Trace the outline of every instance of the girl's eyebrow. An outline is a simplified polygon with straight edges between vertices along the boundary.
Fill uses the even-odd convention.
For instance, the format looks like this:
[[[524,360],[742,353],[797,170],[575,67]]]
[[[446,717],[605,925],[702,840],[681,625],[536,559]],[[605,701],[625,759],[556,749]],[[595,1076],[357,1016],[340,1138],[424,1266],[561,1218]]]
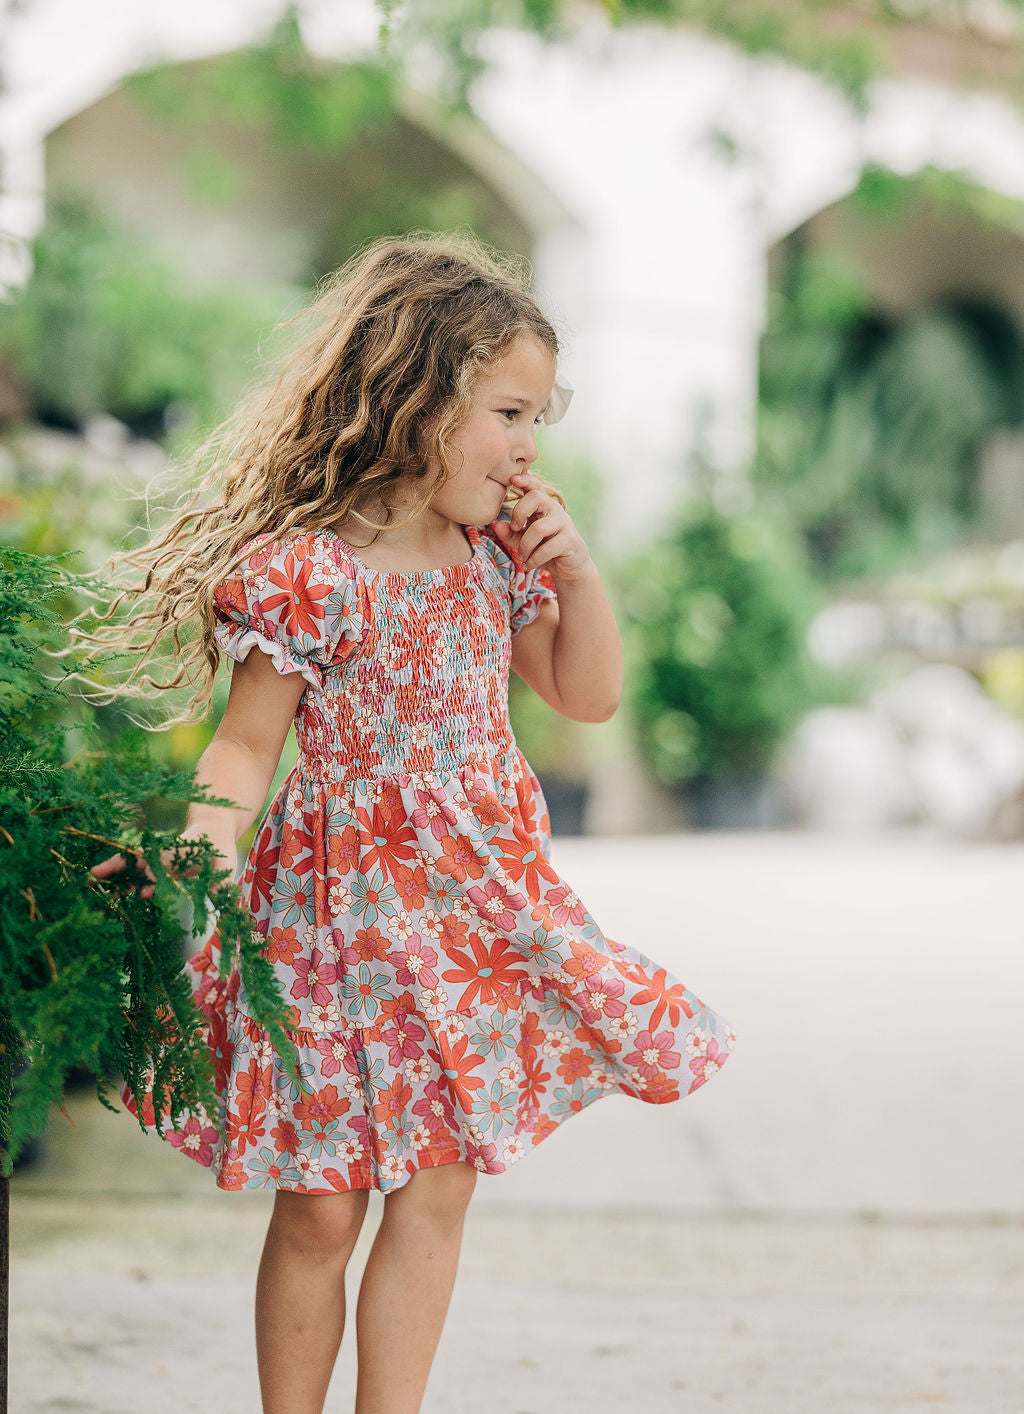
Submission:
[[[498,395],[498,400],[507,403],[515,403],[521,406],[529,406],[529,399],[518,396],[510,396]]]

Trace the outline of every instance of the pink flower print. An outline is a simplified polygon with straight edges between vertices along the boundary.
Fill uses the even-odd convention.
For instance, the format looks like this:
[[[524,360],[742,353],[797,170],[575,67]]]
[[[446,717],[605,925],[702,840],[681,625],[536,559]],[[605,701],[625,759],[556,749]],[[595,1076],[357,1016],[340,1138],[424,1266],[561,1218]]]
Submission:
[[[430,1081],[424,1088],[424,1097],[413,1104],[412,1108],[414,1113],[422,1118],[424,1124],[433,1132],[455,1126],[456,1122],[454,1108],[447,1092],[442,1090],[436,1081]]]
[[[298,957],[292,965],[297,977],[290,990],[293,997],[300,998],[311,997],[312,1001],[319,1006],[327,1006],[333,998],[328,985],[337,981],[337,966],[333,963],[326,962],[320,949],[313,947],[309,958]]]
[[[422,1049],[417,1043],[423,1040],[426,1034],[425,1029],[410,1016],[406,1014],[395,1018],[392,1023],[382,1027],[380,1038],[389,1048],[389,1060],[391,1065],[398,1066],[406,1058],[414,1059],[423,1055]]]
[[[497,1153],[497,1148],[495,1144],[482,1142],[477,1144],[467,1141],[466,1146],[467,1157],[477,1170],[489,1173],[499,1173],[504,1171],[505,1165],[498,1160]]]
[[[317,1051],[324,1057],[321,1063],[321,1074],[325,1077],[329,1077],[339,1073],[346,1058],[348,1047],[343,1040],[323,1037],[317,1039],[315,1043]]]
[[[667,1029],[654,1037],[649,1029],[638,1033],[635,1039],[637,1049],[622,1058],[625,1064],[634,1066],[640,1075],[650,1080],[660,1070],[676,1069],[680,1064],[682,1058],[679,1052],[671,1050],[671,1045],[674,1039],[673,1033]],[[692,1070],[695,1062],[691,1062]]]
[[[457,822],[456,812],[447,804],[444,789],[425,790],[416,789],[414,795],[419,807],[411,815],[411,820],[418,830],[428,828],[438,841],[443,841]]]
[[[438,979],[434,966],[438,959],[437,951],[423,941],[419,934],[413,934],[405,951],[397,950],[387,954],[387,961],[395,967],[397,982],[403,986],[418,986],[426,991],[437,985]]]
[[[545,897],[552,916],[561,927],[569,923],[579,927],[585,920],[585,910],[579,898],[569,885],[564,882],[547,891]]]
[[[204,1126],[198,1118],[192,1116],[178,1131],[168,1130],[166,1136],[169,1143],[208,1168],[212,1163],[214,1149],[220,1138],[218,1130],[210,1126]]]
[[[577,995],[581,1002],[581,1013],[584,1021],[591,1025],[598,1022],[602,1016],[611,1017],[622,1016],[626,1009],[621,997],[624,991],[624,981],[619,977],[606,974],[596,973],[587,978],[582,992]]]
[[[711,1079],[723,1065],[729,1054],[720,1050],[717,1040],[713,1038],[707,1042],[706,1051],[693,1057],[690,1062],[690,1069],[694,1074],[696,1078],[690,1088],[691,1092]]]
[[[522,894],[510,892],[495,879],[488,879],[483,889],[474,886],[467,890],[467,895],[476,906],[480,916],[491,922],[498,928],[504,931],[511,931],[516,925],[516,916],[514,910],[520,910],[526,906],[527,900]]]

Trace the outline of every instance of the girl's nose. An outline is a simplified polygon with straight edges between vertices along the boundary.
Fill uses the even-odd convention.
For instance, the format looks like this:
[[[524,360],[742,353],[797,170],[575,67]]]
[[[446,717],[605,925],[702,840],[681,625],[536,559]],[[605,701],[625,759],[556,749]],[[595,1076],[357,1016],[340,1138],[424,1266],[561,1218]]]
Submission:
[[[538,453],[536,442],[534,437],[531,433],[526,435],[521,445],[517,450],[517,455],[516,460],[522,462],[528,467],[536,460]]]

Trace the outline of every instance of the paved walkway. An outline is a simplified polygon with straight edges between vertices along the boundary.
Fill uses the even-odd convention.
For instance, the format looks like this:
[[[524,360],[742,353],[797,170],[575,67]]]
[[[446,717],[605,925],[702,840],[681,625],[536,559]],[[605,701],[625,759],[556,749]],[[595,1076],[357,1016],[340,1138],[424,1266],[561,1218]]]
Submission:
[[[1024,962],[1019,905],[1024,845],[958,845],[906,834],[860,841],[797,834],[719,835],[555,841],[554,859],[610,936],[634,943],[674,971],[734,1023],[738,1046],[721,1077],[677,1105],[654,1108],[618,1095],[591,1107],[503,1176],[481,1176],[468,1216],[460,1272],[422,1414],[666,1414],[915,1411],[928,1406],[963,1414],[1020,1414],[1024,1409],[1024,1202],[1021,1198]],[[218,1194],[208,1174],[138,1130],[129,1115],[108,1115],[88,1093],[70,1097],[75,1128],[55,1118],[41,1163],[13,1183],[12,1410],[123,1414],[255,1414],[259,1409],[251,1331],[252,1286],[271,1199],[264,1193]],[[375,1194],[348,1274],[349,1320],[327,1411],[351,1411],[357,1284],[384,1202]]]

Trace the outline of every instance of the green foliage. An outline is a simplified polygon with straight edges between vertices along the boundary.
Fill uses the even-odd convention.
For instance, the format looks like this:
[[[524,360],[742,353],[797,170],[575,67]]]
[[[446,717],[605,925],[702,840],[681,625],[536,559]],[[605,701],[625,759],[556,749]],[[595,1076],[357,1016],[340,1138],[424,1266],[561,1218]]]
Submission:
[[[771,762],[773,750],[820,694],[805,646],[806,630],[819,599],[804,566],[800,548],[784,523],[753,509],[733,516],[721,513],[705,490],[688,501],[661,538],[623,563],[623,594],[635,667],[626,676],[641,751],[656,778],[675,787],[700,774],[726,779],[762,774]]]
[[[222,977],[237,964],[247,1007],[267,1029],[287,1065],[297,1058],[284,1026],[290,1014],[237,889],[215,865],[209,841],[182,842],[173,831],[154,829],[148,814],[153,799],[222,801],[196,785],[193,774],[155,764],[139,732],[122,733],[116,748],[101,742],[88,715],[77,709],[69,690],[67,661],[49,656],[64,642],[63,618],[73,595],[92,582],[64,570],[61,557],[37,557],[3,546],[0,550],[0,936],[0,1123],[5,1173],[28,1137],[42,1130],[72,1068],[88,1069],[105,1104],[109,1075],[120,1072],[140,1104],[149,1085],[157,1118],[201,1105],[216,1114],[210,1054],[200,1035],[203,1023],[182,969],[185,916],[191,908],[193,934],[206,930],[209,893],[216,890]],[[89,871],[91,865],[117,851],[148,864],[156,883],[153,897],[141,899],[133,868],[100,882]],[[171,873],[160,855],[173,850]],[[69,759],[67,741],[81,742]]]
[[[863,169],[857,186],[847,199],[850,210],[869,220],[891,223],[902,221],[924,205],[945,216],[962,217],[1015,232],[1019,231],[1022,213],[1020,202],[990,188],[982,187],[957,171],[927,166],[917,172],[905,175],[876,164],[869,164]]]
[[[0,350],[8,352],[41,420],[74,427],[103,409],[135,429],[162,432],[167,409],[188,410],[193,421],[208,425],[223,416],[251,367],[260,330],[280,315],[279,300],[269,288],[193,291],[173,265],[155,255],[139,235],[106,219],[90,196],[70,191],[50,193],[47,221],[32,245],[33,270],[29,280],[8,300],[0,303]]]
[[[263,42],[220,55],[199,66],[157,65],[128,77],[122,87],[155,117],[198,131],[220,121],[266,135],[271,146],[281,152],[306,147],[332,156],[395,122],[394,92],[395,74],[382,51],[373,63],[349,62],[343,66],[314,57],[304,45],[295,12],[290,8]]]
[[[799,526],[820,573],[831,581],[879,574],[952,545],[974,526],[980,510],[977,473],[979,453],[992,431],[1024,422],[1024,343],[1012,319],[992,303],[965,297],[941,299],[902,315],[878,309],[849,257],[793,240],[780,287],[772,292],[767,329],[762,342],[757,485]],[[910,183],[872,168],[851,200],[861,218],[883,223],[903,220],[909,198],[941,202],[943,210],[977,214],[972,191],[959,179],[929,175]],[[1000,219],[1007,214],[983,202],[984,220]]]

